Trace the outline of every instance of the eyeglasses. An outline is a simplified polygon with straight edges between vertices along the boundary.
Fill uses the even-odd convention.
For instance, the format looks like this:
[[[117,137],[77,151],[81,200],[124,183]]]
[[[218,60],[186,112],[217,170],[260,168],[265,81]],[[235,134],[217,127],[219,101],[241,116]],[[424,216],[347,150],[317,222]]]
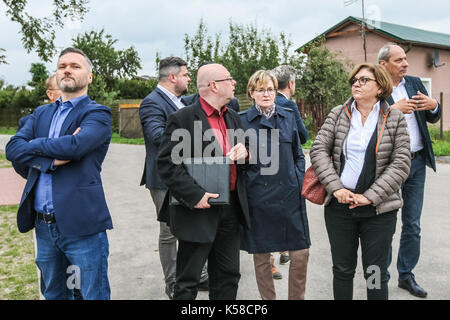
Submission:
[[[270,89],[258,89],[253,91],[259,94],[263,94],[266,93],[270,95],[271,95],[275,94],[276,90],[272,88],[268,88]]]
[[[218,82],[229,81],[232,83],[234,79],[231,77],[229,77],[229,78],[217,80],[213,80],[214,82]],[[209,87],[211,83],[209,83],[208,86]]]
[[[366,77],[362,77],[358,78],[354,77],[348,81],[352,87],[357,81],[361,87],[365,85],[370,81],[375,81],[377,80]]]

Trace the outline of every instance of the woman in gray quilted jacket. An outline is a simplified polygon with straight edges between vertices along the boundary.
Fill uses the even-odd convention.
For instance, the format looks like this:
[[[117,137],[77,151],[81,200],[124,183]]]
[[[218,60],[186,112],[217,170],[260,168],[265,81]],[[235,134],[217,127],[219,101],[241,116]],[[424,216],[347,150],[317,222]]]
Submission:
[[[404,115],[398,110],[391,108],[385,100],[391,95],[393,85],[389,75],[381,65],[361,64],[355,68],[351,74],[349,83],[352,87],[352,96],[345,104],[335,107],[330,113],[320,130],[310,151],[311,163],[321,183],[327,191],[325,202],[325,221],[330,244],[333,264],[333,287],[334,299],[353,299],[353,280],[357,263],[357,251],[361,241],[362,261],[367,287],[367,299],[388,299],[388,278],[387,269],[392,239],[396,225],[398,209],[403,206],[399,188],[409,175],[411,159],[407,126]]]

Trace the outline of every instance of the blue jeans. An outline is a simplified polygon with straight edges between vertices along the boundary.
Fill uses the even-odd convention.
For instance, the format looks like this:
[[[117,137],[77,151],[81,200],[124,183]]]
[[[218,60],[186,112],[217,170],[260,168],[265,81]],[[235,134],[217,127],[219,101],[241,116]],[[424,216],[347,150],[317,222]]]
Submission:
[[[420,256],[420,243],[421,235],[420,220],[423,204],[425,179],[426,177],[426,165],[424,156],[420,153],[412,160],[410,173],[407,179],[402,186],[402,196],[403,200],[402,215],[402,230],[400,239],[400,243],[397,262],[397,268],[399,275],[399,280],[406,280],[415,275],[411,272],[417,264]]]
[[[61,235],[55,223],[51,224],[47,224],[40,220],[36,220],[36,230],[37,252],[36,263],[41,272],[42,282],[43,288],[42,289],[44,297],[48,300],[70,300],[74,298],[73,294],[73,290],[78,288],[84,300],[106,300],[110,299],[110,289],[107,272],[108,264],[109,246],[106,231],[87,236],[72,237],[68,237]]]

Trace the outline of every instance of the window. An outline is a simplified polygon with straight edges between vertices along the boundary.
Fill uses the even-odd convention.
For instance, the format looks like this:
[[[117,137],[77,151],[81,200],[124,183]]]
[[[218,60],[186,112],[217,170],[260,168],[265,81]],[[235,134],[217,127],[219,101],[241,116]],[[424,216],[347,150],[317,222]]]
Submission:
[[[430,78],[421,78],[421,80],[428,93],[428,96],[431,97],[432,97],[432,79]]]

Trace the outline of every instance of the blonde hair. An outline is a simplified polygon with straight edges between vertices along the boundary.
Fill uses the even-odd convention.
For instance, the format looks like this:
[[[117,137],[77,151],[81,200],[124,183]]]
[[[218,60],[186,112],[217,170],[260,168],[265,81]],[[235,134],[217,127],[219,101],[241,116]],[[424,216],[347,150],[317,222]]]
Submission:
[[[390,76],[383,66],[376,64],[372,64],[364,63],[355,67],[351,74],[349,80],[353,79],[358,72],[362,69],[366,69],[371,72],[374,76],[377,83],[379,87],[382,92],[377,98],[381,99],[386,100],[391,96],[393,89],[393,84],[392,80]]]
[[[252,98],[250,92],[254,91],[257,87],[262,86],[269,83],[271,81],[273,82],[274,88],[276,91],[278,88],[278,82],[276,77],[272,71],[266,70],[257,70],[250,78],[247,87],[247,95],[251,100]]]

